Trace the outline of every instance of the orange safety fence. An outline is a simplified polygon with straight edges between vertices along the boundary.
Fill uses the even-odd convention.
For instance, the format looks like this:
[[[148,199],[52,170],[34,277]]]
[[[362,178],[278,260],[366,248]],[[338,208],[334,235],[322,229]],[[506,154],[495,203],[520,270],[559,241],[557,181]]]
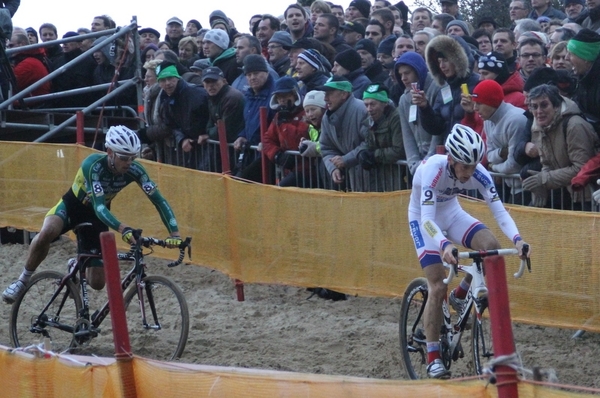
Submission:
[[[333,376],[239,368],[154,362],[138,357],[133,357],[134,380],[126,380],[122,383],[135,382],[137,398],[156,397],[217,397],[254,398],[277,397],[293,398],[297,397],[326,398],[337,397],[352,398],[375,397],[381,398],[402,396],[407,397],[434,398],[440,397],[451,398],[494,398],[498,397],[496,387],[481,380],[417,381],[386,380],[343,376]],[[38,358],[22,353],[13,353],[0,345],[0,376],[2,383],[0,398],[29,397],[85,397],[120,398],[124,396],[119,371],[119,364],[110,358],[100,358],[69,356]],[[519,398],[567,398],[590,397],[592,394],[568,392],[552,388],[548,385],[538,385],[526,382],[519,382]]]
[[[285,188],[240,182],[230,177],[146,161],[141,161],[174,209],[183,235],[193,237],[193,261],[248,283],[262,283],[328,287],[338,291],[365,296],[399,297],[411,279],[422,275],[409,233],[407,218],[409,191],[385,193],[348,193],[311,189]],[[597,224],[600,214],[540,209],[514,206],[509,208],[525,240],[533,246],[533,272],[516,281],[511,275],[518,267],[517,257],[506,259],[512,316],[515,321],[548,326],[600,331],[600,262]],[[39,230],[45,214],[70,186],[81,161],[94,150],[70,144],[41,144],[4,142],[0,148],[0,226],[11,226],[32,231]],[[140,189],[129,187],[115,199],[111,210],[124,222],[155,236],[167,233],[153,206]],[[491,228],[505,247],[512,244],[500,231],[484,203],[464,198],[462,205]],[[158,251],[166,259],[170,253]]]

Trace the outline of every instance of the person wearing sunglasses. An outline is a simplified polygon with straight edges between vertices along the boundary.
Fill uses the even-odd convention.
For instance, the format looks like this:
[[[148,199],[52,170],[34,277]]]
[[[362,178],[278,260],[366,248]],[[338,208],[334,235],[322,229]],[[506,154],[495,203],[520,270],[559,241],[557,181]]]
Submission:
[[[110,210],[112,199],[129,184],[136,183],[155,206],[169,234],[166,240],[169,247],[176,247],[182,244],[174,212],[153,181],[149,177],[143,166],[134,159],[140,154],[141,144],[136,132],[124,126],[112,126],[107,132],[105,140],[106,153],[94,153],[85,158],[76,174],[73,184],[54,207],[46,215],[42,228],[31,242],[24,268],[19,278],[5,289],[2,295],[4,301],[10,304],[15,301],[23,291],[37,268],[47,255],[52,242],[81,223],[91,223],[92,227],[84,230],[84,251],[92,253],[101,253],[100,233],[112,229],[121,233],[123,240],[130,244],[136,243],[133,237],[133,228],[118,219]],[[87,281],[93,289],[100,290],[104,287],[105,281],[102,261],[98,259],[87,268]]]

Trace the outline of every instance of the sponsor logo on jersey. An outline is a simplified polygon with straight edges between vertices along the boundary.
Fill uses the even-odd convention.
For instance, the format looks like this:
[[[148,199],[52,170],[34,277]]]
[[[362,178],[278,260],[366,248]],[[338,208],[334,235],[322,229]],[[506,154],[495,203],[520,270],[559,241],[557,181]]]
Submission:
[[[423,225],[424,228],[429,235],[429,236],[433,238],[436,234],[437,233],[437,229],[433,224],[432,222],[428,220]]]
[[[95,180],[95,181],[100,179],[98,174],[97,173],[93,173],[92,175],[92,179]]]
[[[101,204],[100,206],[99,204],[96,208],[97,212],[101,212],[105,210],[105,206]]]
[[[418,221],[411,221],[409,224],[410,229],[415,245],[417,249],[424,247],[425,243],[419,228],[419,224]]]
[[[461,194],[466,194],[466,189],[457,187],[454,187],[452,188],[449,187],[439,193],[442,195],[449,196],[455,196]]]
[[[437,172],[433,180],[432,179],[431,187],[434,188],[437,184],[438,183],[443,171],[444,170],[440,167]]]
[[[177,226],[177,223],[175,218],[171,218],[169,221],[169,225],[174,226],[174,227]]]
[[[148,195],[151,195],[156,189],[156,187],[154,183],[152,182],[147,182],[142,184],[142,188],[144,192]]]

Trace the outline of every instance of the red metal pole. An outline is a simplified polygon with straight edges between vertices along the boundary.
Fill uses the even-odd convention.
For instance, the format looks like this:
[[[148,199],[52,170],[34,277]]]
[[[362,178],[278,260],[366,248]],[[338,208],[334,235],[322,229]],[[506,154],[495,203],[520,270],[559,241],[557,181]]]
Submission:
[[[113,233],[107,231],[100,234],[102,254],[103,257],[106,280],[107,293],[109,298],[109,306],[113,331],[113,338],[115,349],[115,355],[119,367],[122,391],[124,396],[133,398],[137,397],[135,381],[135,374],[133,368],[133,360],[127,326],[123,297],[120,280],[120,272],[118,262],[115,238]]]
[[[268,129],[267,108],[262,106],[259,113],[260,117],[260,129],[261,141],[263,143],[264,135]],[[269,161],[264,152],[265,151],[261,151],[261,155],[262,163],[261,161],[262,169],[262,181],[265,185],[269,183],[269,171],[268,164],[269,166]]]
[[[231,174],[231,168],[229,156],[229,149],[227,141],[225,122],[220,118],[217,122],[218,135],[219,139],[219,143],[221,159],[222,169],[222,173],[227,174]]]
[[[511,322],[506,274],[504,258],[501,256],[493,256],[485,259],[485,268],[488,290],[489,292],[488,297],[490,318],[493,344],[495,357],[515,354],[515,345]],[[495,369],[497,376],[497,386],[499,398],[518,398],[518,378],[514,369],[505,365],[497,365]]]
[[[77,111],[76,114],[76,143],[82,145],[86,144],[85,143],[84,134],[84,113],[81,111]]]

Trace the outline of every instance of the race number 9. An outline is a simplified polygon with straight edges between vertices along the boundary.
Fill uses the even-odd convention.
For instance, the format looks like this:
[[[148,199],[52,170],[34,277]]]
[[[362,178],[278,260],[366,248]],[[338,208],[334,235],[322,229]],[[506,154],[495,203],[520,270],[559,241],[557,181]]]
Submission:
[[[433,192],[430,190],[426,190],[424,193],[425,200],[431,200],[433,197]]]

